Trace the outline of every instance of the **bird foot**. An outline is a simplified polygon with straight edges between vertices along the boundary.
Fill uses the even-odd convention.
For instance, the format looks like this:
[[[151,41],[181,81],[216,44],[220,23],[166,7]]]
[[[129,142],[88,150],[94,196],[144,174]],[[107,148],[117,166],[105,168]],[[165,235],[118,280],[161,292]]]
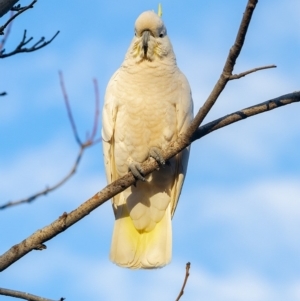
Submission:
[[[141,167],[141,164],[136,162],[133,162],[129,164],[129,169],[132,173],[135,178],[144,182],[145,181],[146,181],[145,177],[143,175],[143,171]]]
[[[149,152],[149,156],[155,159],[159,165],[163,165],[162,166],[166,164],[166,163],[163,157],[161,149],[156,147],[151,147],[153,148],[150,148]]]
[[[144,177],[142,168],[140,163],[134,161],[129,164],[129,169],[132,173],[135,178],[142,181],[146,181],[145,177]],[[160,166],[164,166],[166,163],[163,157],[162,152],[159,148],[155,147],[151,147],[149,151],[149,156],[155,159]]]

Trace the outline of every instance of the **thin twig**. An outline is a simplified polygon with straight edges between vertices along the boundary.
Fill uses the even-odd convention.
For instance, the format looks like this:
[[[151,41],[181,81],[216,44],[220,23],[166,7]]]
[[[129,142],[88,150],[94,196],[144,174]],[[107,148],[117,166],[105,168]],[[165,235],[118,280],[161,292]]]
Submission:
[[[21,258],[41,244],[51,239],[67,229],[90,213],[95,209],[128,187],[134,184],[136,180],[130,171],[127,174],[114,182],[106,186],[104,189],[97,193],[70,213],[65,213],[60,217],[47,226],[37,231],[21,242],[12,247],[0,257],[0,272],[4,270],[12,264]],[[296,92],[273,99],[266,102],[269,104],[275,103],[279,99],[277,106],[274,106],[273,109],[278,108],[291,103],[300,102],[300,92]],[[151,158],[140,164],[143,170],[143,174],[146,175],[159,168],[158,162]],[[243,119],[235,120],[231,118],[232,122],[225,115],[226,125],[219,122],[216,129],[210,122],[210,131],[207,132],[208,125],[201,126],[199,130],[205,132],[199,138],[217,129]],[[270,110],[270,105],[264,105],[260,104],[247,109],[252,110],[252,115],[259,114]],[[182,141],[179,147],[184,143]],[[165,159],[170,158],[166,156]],[[244,110],[239,111],[243,112]]]
[[[1,91],[0,96],[6,96],[7,94],[7,92],[2,92]]]
[[[0,288],[0,295],[3,295],[18,298],[30,301],[56,301],[54,300],[53,300],[41,297],[31,294],[19,291],[2,288]],[[65,300],[65,298],[60,298],[59,301],[61,301]]]
[[[31,203],[39,197],[46,195],[51,192],[58,188],[68,181],[76,172],[80,162],[85,150],[89,147],[93,146],[98,143],[101,142],[101,138],[95,138],[97,132],[99,116],[99,104],[100,100],[98,88],[98,84],[96,79],[93,80],[95,93],[95,108],[94,121],[92,129],[92,133],[91,137],[87,137],[86,142],[81,142],[76,127],[72,113],[68,95],[65,86],[62,72],[59,72],[60,79],[60,83],[62,91],[68,114],[68,117],[72,127],[75,139],[79,145],[79,152],[73,165],[69,173],[62,179],[54,185],[46,188],[26,198],[14,201],[10,201],[0,206],[0,210],[2,210],[18,205],[26,203]]]
[[[186,269],[185,278],[180,292],[176,300],[174,301],[179,301],[181,297],[184,293],[184,291],[188,278],[190,274],[189,273],[190,267],[191,265],[189,261],[186,265]]]
[[[278,66],[274,65],[266,65],[268,66],[264,66],[251,69],[247,71],[243,72],[239,74],[235,74],[230,76],[229,80],[231,80],[238,79],[254,72],[255,72],[266,69],[275,68]]]
[[[37,199],[37,198],[47,194],[53,191],[61,186],[71,178],[76,172],[84,151],[87,146],[86,145],[82,145],[77,156],[74,164],[69,173],[62,179],[57,183],[54,185],[50,187],[46,187],[46,188],[36,193],[29,197],[22,199],[14,201],[10,201],[0,206],[0,210],[7,209],[7,208],[26,203],[30,203]]]
[[[63,73],[60,71],[59,70],[60,83],[66,107],[69,120],[70,121],[73,132],[75,139],[79,146],[82,146],[83,143],[81,141],[79,137],[75,122],[73,116],[70,105],[68,95],[66,91],[65,85],[64,82]]]
[[[10,18],[4,25],[0,27],[0,35],[2,35],[5,33],[3,32],[6,27],[18,16],[27,10],[34,7],[34,5],[37,1],[38,0],[33,0],[32,3],[27,6],[24,7],[19,10],[18,11],[18,12],[11,17]]]
[[[8,27],[0,43],[0,53],[3,53],[3,51],[2,51],[9,35],[10,34],[13,22],[11,22]],[[13,17],[14,13],[15,12],[11,11],[11,17]]]
[[[18,53],[27,53],[31,52],[36,51],[44,47],[52,42],[60,32],[61,31],[57,31],[53,37],[50,40],[46,41],[45,42],[45,37],[41,37],[34,45],[28,48],[24,48],[24,46],[28,44],[29,42],[33,40],[33,37],[30,37],[27,41],[26,39],[26,35],[27,31],[25,30],[24,29],[23,37],[21,41],[17,47],[12,52],[6,53],[3,49],[0,53],[0,58],[4,58],[9,57]]]

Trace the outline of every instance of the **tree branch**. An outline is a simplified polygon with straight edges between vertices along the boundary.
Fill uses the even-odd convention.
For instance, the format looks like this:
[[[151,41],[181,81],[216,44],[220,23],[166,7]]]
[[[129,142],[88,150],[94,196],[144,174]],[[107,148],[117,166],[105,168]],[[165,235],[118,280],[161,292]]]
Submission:
[[[198,128],[191,138],[191,142],[201,138],[210,133],[221,128],[231,124],[245,119],[252,116],[273,110],[274,109],[293,103],[300,102],[300,91],[295,92],[287,94],[261,103],[230,114],[208,123]]]
[[[5,44],[10,33],[11,29],[13,23],[10,23],[5,33],[3,38],[2,39],[0,43],[0,53],[3,53],[1,52],[4,47]],[[14,14],[14,13],[12,10],[11,14],[11,18]]]
[[[46,187],[46,188],[36,193],[29,197],[22,199],[14,201],[9,201],[6,203],[0,206],[0,210],[2,210],[18,205],[26,203],[30,203],[37,199],[37,198],[47,194],[53,191],[61,186],[71,178],[76,172],[82,157],[85,149],[90,146],[92,145],[90,144],[83,144],[79,151],[74,164],[69,173],[62,179],[57,183],[54,185],[50,187]]]
[[[12,15],[9,19],[4,25],[0,27],[0,35],[3,35],[4,34],[4,30],[14,19],[27,10],[34,7],[34,5],[37,1],[38,0],[33,0],[29,5],[18,9],[16,14]],[[17,2],[16,0],[15,4]]]
[[[251,73],[266,69],[274,68],[278,67],[275,65],[266,65],[268,66],[259,67],[251,69],[247,71],[243,72],[239,74],[235,74],[230,76],[230,80],[238,79],[247,75]]]
[[[64,100],[66,107],[68,116],[72,129],[75,139],[79,146],[82,146],[83,143],[82,143],[80,138],[79,137],[78,133],[71,109],[70,104],[66,90],[65,86],[64,81],[63,75],[61,71],[59,71],[59,75],[61,88],[63,94]]]
[[[24,299],[30,301],[55,301],[41,297],[27,293],[13,290],[2,288],[0,288],[0,295],[3,295],[17,298]],[[59,301],[61,301],[65,300],[65,298],[60,298]]]
[[[47,187],[39,192],[36,193],[29,197],[15,201],[10,201],[0,206],[0,210],[7,209],[7,208],[26,203],[30,203],[35,200],[39,197],[47,194],[53,191],[61,186],[71,178],[76,172],[80,162],[85,150],[90,147],[93,146],[101,141],[100,139],[96,139],[97,130],[98,126],[99,114],[99,105],[100,101],[98,88],[98,84],[96,79],[93,80],[95,93],[95,107],[94,122],[92,128],[92,132],[91,136],[87,138],[85,142],[81,142],[77,131],[76,126],[71,109],[67,92],[65,86],[62,72],[59,72],[60,82],[61,87],[63,95],[64,101],[66,105],[68,116],[73,132],[75,139],[78,144],[80,148],[74,164],[69,173],[62,179],[57,183],[51,187]]]
[[[190,274],[189,273],[190,267],[191,265],[189,261],[186,265],[186,272],[184,282],[182,286],[181,290],[176,300],[174,301],[179,301],[181,297],[184,293],[184,291],[188,278]]]
[[[236,38],[234,45],[232,46],[230,50],[224,66],[223,71],[220,77],[209,96],[203,105],[198,112],[187,131],[182,138],[182,140],[185,140],[185,147],[189,144],[189,140],[197,129],[201,124],[225,87],[227,83],[230,79],[235,64],[243,45],[252,15],[258,1],[259,0],[248,0],[248,1]]]
[[[10,10],[14,7],[13,6],[20,0],[0,0],[0,18],[4,15]]]
[[[5,49],[1,50],[0,53],[0,58],[5,58],[14,55],[18,53],[26,53],[35,51],[40,49],[51,43],[56,37],[60,32],[61,31],[57,31],[53,37],[50,40],[46,41],[45,42],[45,37],[41,37],[34,45],[28,48],[25,48],[23,47],[31,41],[32,41],[33,37],[30,37],[27,41],[26,39],[26,35],[27,31],[25,29],[24,32],[23,37],[22,39],[18,46],[12,52],[6,53],[5,54]]]

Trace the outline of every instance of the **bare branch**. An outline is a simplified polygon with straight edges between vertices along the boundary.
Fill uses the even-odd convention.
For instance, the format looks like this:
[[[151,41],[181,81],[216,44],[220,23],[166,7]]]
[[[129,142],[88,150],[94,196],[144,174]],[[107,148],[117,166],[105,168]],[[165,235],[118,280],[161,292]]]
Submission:
[[[221,93],[230,79],[234,66],[242,48],[245,39],[249,24],[251,20],[252,15],[258,1],[259,0],[248,0],[248,2],[238,31],[234,45],[232,46],[230,50],[224,66],[223,71],[220,77],[209,96],[202,107],[200,109],[192,122],[191,126],[189,128],[182,139],[186,141],[186,145],[188,145],[188,140],[193,134],[201,124],[206,116],[213,106]]]
[[[68,115],[69,120],[71,124],[73,132],[75,139],[79,146],[82,146],[83,143],[81,141],[79,137],[75,122],[73,116],[70,105],[68,95],[65,88],[64,80],[63,75],[61,71],[59,71],[60,83],[66,107]]]
[[[25,48],[23,47],[31,41],[32,41],[33,37],[30,37],[27,41],[26,39],[26,35],[27,31],[25,29],[24,32],[23,37],[22,39],[18,46],[13,51],[9,53],[5,53],[4,49],[3,51],[2,49],[0,53],[0,58],[5,58],[14,55],[18,53],[26,53],[35,51],[40,49],[51,43],[56,37],[60,32],[61,31],[57,31],[53,37],[50,40],[46,41],[45,42],[45,37],[41,37],[39,41],[38,41],[32,46],[28,48]]]
[[[266,69],[275,68],[278,66],[274,65],[266,65],[268,66],[264,66],[251,69],[247,71],[243,72],[239,74],[235,74],[230,76],[229,80],[231,80],[238,79],[254,72],[255,72]]]
[[[1,53],[5,52],[1,50],[3,49],[8,37],[10,33],[11,29],[13,23],[11,22],[8,27],[1,42],[0,43],[0,53]],[[11,12],[11,18],[14,14],[14,12]]]
[[[12,9],[12,7],[20,0],[0,0],[0,18],[4,15],[10,10]]]
[[[0,206],[0,210],[2,210],[18,205],[26,203],[31,203],[39,197],[46,195],[51,192],[58,188],[68,181],[76,172],[81,160],[85,150],[90,147],[102,141],[100,138],[96,139],[95,138],[97,132],[99,116],[99,104],[100,100],[98,88],[98,84],[96,79],[93,80],[95,92],[95,107],[94,122],[91,136],[87,137],[86,141],[82,143],[79,137],[71,110],[68,95],[65,88],[62,72],[59,72],[60,79],[60,83],[61,87],[68,114],[69,120],[71,124],[75,138],[80,148],[74,164],[70,171],[66,176],[53,186],[46,188],[36,193],[29,197],[22,199],[14,201],[10,201]]]
[[[55,300],[48,299],[34,295],[27,293],[14,290],[7,289],[3,288],[0,288],[0,295],[3,295],[18,298],[30,301],[53,301]],[[59,301],[61,301],[65,300],[65,298],[60,298]]]
[[[60,217],[49,225],[37,231],[20,243],[12,247],[0,257],[0,271],[4,270],[29,252],[35,249],[40,245],[56,236],[64,231],[83,218],[111,198],[135,183],[136,180],[130,171],[127,174],[114,182],[106,186],[104,189],[97,193],[70,213],[65,213]],[[200,127],[198,137],[191,137],[190,141],[198,139],[213,131],[237,121],[245,119],[246,117],[240,118],[244,112],[249,115],[247,117],[248,117],[290,104],[296,102],[300,102],[300,92],[297,92],[285,95],[255,106],[245,109],[224,117]],[[154,159],[150,158],[142,163],[143,174],[146,175],[159,168],[158,164]],[[179,137],[176,142],[177,148],[172,148],[165,151],[166,156],[164,157],[166,160],[175,155],[175,151],[183,149],[185,146],[185,141],[181,140],[181,142]]]
[[[30,203],[37,199],[37,198],[41,196],[46,195],[51,192],[63,185],[66,182],[76,173],[78,166],[80,162],[85,149],[92,145],[82,145],[77,156],[74,164],[70,171],[64,178],[54,185],[50,187],[47,187],[39,192],[38,192],[31,196],[26,198],[14,201],[10,201],[0,206],[0,210],[3,210],[8,208],[14,206],[26,203]]]
[[[33,0],[29,5],[24,7],[20,8],[16,14],[12,15],[9,19],[4,25],[0,27],[0,35],[3,35],[4,34],[4,30],[9,24],[10,23],[18,16],[27,10],[34,7],[34,5],[37,1],[38,0]]]
[[[245,119],[252,116],[273,110],[274,109],[293,103],[300,102],[300,92],[295,92],[293,93],[287,94],[264,102],[244,109],[225,116],[213,121],[206,124],[197,129],[197,130],[193,135],[191,140],[192,142],[203,137],[208,134],[216,130],[231,124]]]
[[[186,265],[186,272],[184,281],[180,292],[176,300],[177,301],[179,301],[181,297],[184,293],[184,291],[188,278],[190,274],[189,273],[190,267],[191,265],[189,261]]]
[[[7,92],[2,92],[1,91],[0,96],[6,96],[7,94]]]

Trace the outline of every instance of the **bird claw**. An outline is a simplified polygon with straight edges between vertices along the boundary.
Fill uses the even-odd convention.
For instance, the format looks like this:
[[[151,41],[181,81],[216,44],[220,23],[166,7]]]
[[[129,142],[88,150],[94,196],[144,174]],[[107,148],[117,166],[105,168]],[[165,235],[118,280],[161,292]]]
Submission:
[[[155,159],[158,164],[163,166],[163,165],[167,164],[166,163],[163,157],[161,149],[160,149],[156,147],[151,147],[153,148],[150,148],[149,152],[149,156]]]
[[[146,181],[145,177],[143,175],[143,171],[141,167],[141,164],[140,164],[136,162],[133,162],[129,164],[129,169],[132,173],[135,178],[144,182],[145,181]]]

